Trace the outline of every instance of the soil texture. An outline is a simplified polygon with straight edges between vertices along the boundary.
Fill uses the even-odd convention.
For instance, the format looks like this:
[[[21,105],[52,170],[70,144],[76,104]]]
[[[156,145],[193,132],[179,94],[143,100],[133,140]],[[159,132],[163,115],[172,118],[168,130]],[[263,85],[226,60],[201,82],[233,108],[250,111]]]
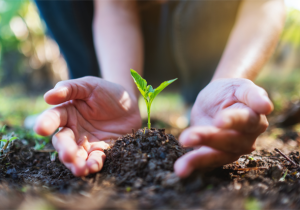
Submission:
[[[218,168],[208,172],[196,171],[188,178],[182,179],[176,176],[173,170],[173,165],[176,160],[190,150],[182,147],[173,135],[165,133],[164,129],[141,129],[119,139],[112,147],[104,151],[107,157],[102,171],[85,177],[74,177],[70,171],[60,162],[54,152],[51,143],[41,150],[34,150],[35,143],[33,139],[22,138],[12,141],[0,156],[0,195],[1,209],[15,208],[24,209],[39,209],[43,208],[58,209],[192,209],[300,209],[300,203],[300,159],[297,142],[298,133],[288,131],[277,138],[272,140],[272,144],[277,146],[276,150],[266,146],[273,132],[270,131],[263,136],[259,148],[264,148],[255,151],[248,155],[242,156],[235,162]],[[296,145],[288,144],[292,140]]]

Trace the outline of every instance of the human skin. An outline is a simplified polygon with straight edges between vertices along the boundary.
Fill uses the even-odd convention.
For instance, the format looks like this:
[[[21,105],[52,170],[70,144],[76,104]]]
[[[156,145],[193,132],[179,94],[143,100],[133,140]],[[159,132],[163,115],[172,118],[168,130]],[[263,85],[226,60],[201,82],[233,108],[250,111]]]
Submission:
[[[45,102],[58,106],[44,112],[37,121],[35,131],[42,135],[51,135],[57,128],[61,129],[53,136],[53,145],[59,153],[60,160],[77,176],[82,176],[101,170],[105,157],[103,150],[108,147],[107,140],[113,139],[141,126],[141,121],[137,103],[137,90],[130,75],[130,67],[142,74],[142,57],[143,47],[138,15],[135,1],[102,0],[95,2],[95,14],[93,26],[95,46],[103,78],[88,77],[60,82],[51,90],[45,94]],[[275,46],[282,28],[284,17],[284,10],[281,0],[269,0],[259,1],[245,0],[241,6],[237,20],[221,60],[211,83],[200,92],[192,110],[191,127],[186,129],[179,138],[180,143],[197,148],[177,160],[174,166],[175,171],[179,177],[188,176],[194,169],[213,167],[228,163],[236,159],[242,154],[248,153],[254,149],[254,144],[257,136],[263,132],[268,125],[265,115],[271,112],[273,107],[265,91],[251,82],[268,59]]]
[[[274,108],[265,91],[249,80],[254,80],[258,73],[270,56],[274,49],[278,40],[284,24],[285,14],[285,9],[283,1],[279,0],[254,1],[250,0],[242,2],[237,19],[222,57],[210,84],[200,92],[192,109],[191,116],[191,126],[182,133],[178,140],[184,145],[196,147],[193,151],[185,155],[177,160],[174,166],[175,171],[179,177],[187,177],[195,168],[210,168],[222,165],[238,159],[240,155],[249,153],[255,149],[255,140],[267,128],[268,124],[266,117]]]

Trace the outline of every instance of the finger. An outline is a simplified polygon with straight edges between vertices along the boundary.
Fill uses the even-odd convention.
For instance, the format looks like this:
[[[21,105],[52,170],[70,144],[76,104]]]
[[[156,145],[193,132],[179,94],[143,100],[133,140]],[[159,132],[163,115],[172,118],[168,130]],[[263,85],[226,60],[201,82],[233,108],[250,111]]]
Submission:
[[[230,163],[238,159],[239,155],[220,151],[204,146],[199,149],[195,150],[194,150],[188,153],[181,157],[175,162],[174,167],[175,172],[179,177],[184,178],[191,174],[192,171],[196,169],[205,169],[212,168],[224,165],[225,164]]]
[[[208,146],[215,149],[226,152],[235,153],[247,154],[251,152],[255,149],[255,142],[257,135],[243,134],[234,130],[224,129],[220,129],[215,127],[209,126],[195,126],[187,129],[180,135],[179,140],[182,145],[190,147],[201,146]]]
[[[86,148],[89,154],[88,158],[87,159],[87,164],[89,171],[89,173],[94,173],[99,171],[102,169],[106,156],[103,150],[109,148],[109,144],[105,143],[107,142],[101,141],[99,143],[99,139],[98,142],[90,143],[88,148]]]
[[[64,163],[66,167],[70,169],[74,176],[78,176],[76,177],[83,176],[87,176],[89,173],[88,166],[87,168],[86,160],[85,160],[80,157],[76,157],[74,161],[75,162],[69,163]]]
[[[66,128],[66,127],[62,129],[53,136],[52,141],[54,147],[58,153],[59,155],[60,160],[64,163],[74,163],[78,154],[79,150],[78,146],[75,141],[75,137],[73,132],[70,128]]]
[[[64,106],[60,106],[44,111],[38,118],[35,124],[34,128],[35,132],[41,135],[46,136],[53,134],[59,127],[62,127],[66,125],[67,123],[68,116],[67,111],[67,107],[65,104]]]
[[[54,105],[62,103],[70,100],[77,99],[84,99],[88,98],[93,90],[95,85],[93,82],[96,79],[93,77],[82,77],[84,78],[70,80],[62,81],[57,83],[55,87],[46,93],[45,92],[44,98],[47,103],[50,104]]]
[[[104,152],[100,150],[95,150],[90,153],[87,160],[87,166],[90,174],[91,173],[95,173],[101,170],[103,166],[106,156]]]
[[[268,122],[265,115],[261,115],[256,113],[251,109],[245,106],[244,108],[240,109],[227,109],[222,111],[218,114],[214,120],[214,125],[219,128],[226,129],[232,129],[240,132],[251,133],[256,133],[260,134],[266,130],[268,126]]]
[[[269,114],[273,109],[273,105],[268,96],[267,92],[263,89],[259,87],[249,80],[245,80],[245,82],[241,84],[239,88],[236,89],[235,95],[239,101],[245,104],[255,111],[256,112],[260,114]]]

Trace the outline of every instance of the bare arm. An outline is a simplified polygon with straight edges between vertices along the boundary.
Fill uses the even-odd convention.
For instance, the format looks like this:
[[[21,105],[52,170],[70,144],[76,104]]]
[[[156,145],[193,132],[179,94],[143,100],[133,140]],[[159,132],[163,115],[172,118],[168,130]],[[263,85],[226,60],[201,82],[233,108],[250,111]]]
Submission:
[[[142,74],[143,54],[142,37],[139,22],[138,12],[137,10],[136,1],[126,0],[118,1],[120,0],[94,0],[95,11],[93,25],[94,41],[97,55],[101,70],[102,75],[104,79],[121,85],[128,91],[136,94],[136,88],[130,75],[130,68],[131,68]]]
[[[214,75],[213,80],[223,78],[246,78],[252,80],[255,78],[260,70],[269,58],[275,47],[281,32],[284,24],[285,10],[283,0],[244,0],[241,4],[236,22],[220,62]]]
[[[238,159],[240,155],[249,153],[255,149],[255,140],[268,126],[266,115],[272,111],[273,106],[265,91],[250,81],[254,79],[257,74],[269,57],[274,49],[283,25],[284,15],[284,9],[282,0],[244,0],[241,5],[237,20],[213,79],[199,94],[191,112],[191,127],[185,130],[178,139],[184,145],[195,148],[194,150],[179,158],[174,165],[175,172],[181,177],[187,177],[194,169],[199,168],[205,169],[209,167],[217,167],[231,162]]]

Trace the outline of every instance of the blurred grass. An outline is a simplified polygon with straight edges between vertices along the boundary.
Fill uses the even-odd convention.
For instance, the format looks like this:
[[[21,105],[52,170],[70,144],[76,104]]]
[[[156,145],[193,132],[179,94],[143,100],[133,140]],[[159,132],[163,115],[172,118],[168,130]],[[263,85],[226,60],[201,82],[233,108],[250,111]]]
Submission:
[[[37,97],[22,95],[24,94],[16,94],[12,95],[10,90],[6,88],[4,89],[0,89],[0,96],[1,100],[0,105],[0,121],[4,124],[12,125],[17,126],[22,126],[24,120],[27,116],[32,115],[38,114],[50,107],[44,100],[42,95]]]
[[[300,100],[300,69],[296,69],[289,72],[280,71],[282,72],[277,72],[271,71],[266,73],[264,72],[259,76],[255,82],[258,85],[264,88],[268,93],[270,97],[274,104],[274,114],[275,114],[287,108],[290,103],[294,103]]]

